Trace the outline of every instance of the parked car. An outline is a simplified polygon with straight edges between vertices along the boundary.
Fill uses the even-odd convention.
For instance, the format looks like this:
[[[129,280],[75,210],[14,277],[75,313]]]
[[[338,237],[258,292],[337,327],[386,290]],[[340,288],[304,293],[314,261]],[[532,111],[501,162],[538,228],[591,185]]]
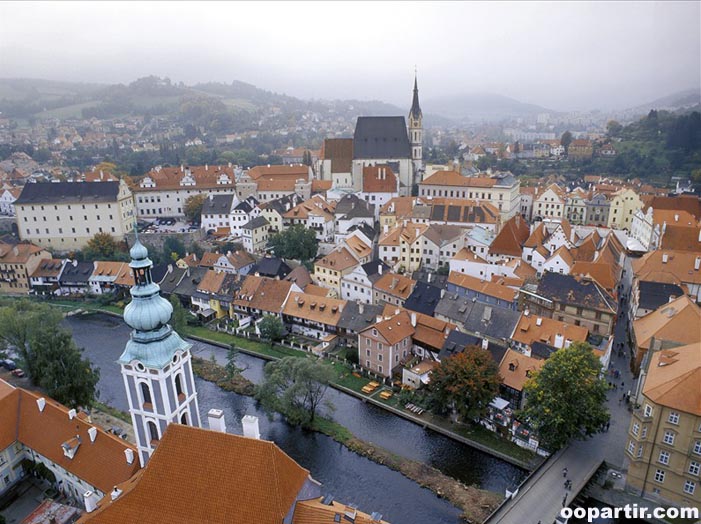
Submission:
[[[22,378],[26,376],[25,372],[19,368],[16,368],[11,372],[15,377]]]
[[[5,367],[8,371],[12,371],[18,368],[14,361],[10,360],[11,359],[7,359],[5,360],[0,360],[0,366]]]

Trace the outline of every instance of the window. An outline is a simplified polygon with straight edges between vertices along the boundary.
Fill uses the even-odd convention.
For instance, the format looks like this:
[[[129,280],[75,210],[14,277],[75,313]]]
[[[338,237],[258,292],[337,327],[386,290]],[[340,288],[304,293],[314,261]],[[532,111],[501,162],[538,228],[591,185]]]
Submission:
[[[684,493],[686,493],[692,495],[694,494],[696,486],[696,482],[688,480],[686,482],[685,480],[684,489],[683,487]]]
[[[185,398],[184,390],[182,382],[182,376],[183,375],[179,374],[175,376],[175,383],[176,395],[180,401],[184,400]]]
[[[665,431],[664,435],[663,440],[664,443],[670,445],[674,445],[675,438],[675,434],[673,432],[669,431]]]
[[[632,431],[633,435],[638,436],[640,428],[640,425],[636,422],[635,422],[632,427]]]
[[[701,464],[697,462],[693,461],[691,461],[689,465],[688,472],[692,475],[698,475],[701,470]]]
[[[366,352],[366,356],[369,356],[367,357],[371,356],[371,352],[370,349],[367,349]]]
[[[637,458],[641,458],[643,454],[644,445],[640,445],[638,450],[637,455],[636,453]]]
[[[383,372],[383,368],[380,364],[378,367],[378,371],[381,373]]]
[[[644,408],[644,416],[647,417],[651,417],[653,412],[652,407],[648,404],[646,404]]]
[[[648,427],[647,426],[643,426],[641,435],[641,439],[645,439],[647,435],[648,431]]]
[[[663,483],[665,478],[665,471],[657,469],[654,476],[654,479],[656,482]]]
[[[152,443],[155,442],[159,441],[159,437],[158,430],[156,424],[152,421],[148,421],[147,424],[147,428],[148,436],[149,436]]]
[[[628,451],[631,455],[634,453],[635,449],[635,445],[634,441],[631,440],[628,445]]]
[[[668,465],[670,456],[669,452],[665,451],[661,451],[658,460],[661,464]]]
[[[668,423],[669,422],[676,425],[679,423],[679,413],[675,412],[670,412],[668,419]]]
[[[382,358],[382,354],[378,354],[378,361],[382,362],[380,361],[384,360]]]
[[[144,408],[152,409],[152,400],[150,388],[145,382],[140,382],[140,386]]]
[[[188,425],[188,420],[187,413],[183,413],[182,417],[181,415],[180,423],[183,425]]]
[[[366,346],[370,346],[371,344],[371,340],[368,338],[366,338]]]
[[[701,455],[701,440],[696,440],[694,446],[693,451],[696,455],[697,454]]]

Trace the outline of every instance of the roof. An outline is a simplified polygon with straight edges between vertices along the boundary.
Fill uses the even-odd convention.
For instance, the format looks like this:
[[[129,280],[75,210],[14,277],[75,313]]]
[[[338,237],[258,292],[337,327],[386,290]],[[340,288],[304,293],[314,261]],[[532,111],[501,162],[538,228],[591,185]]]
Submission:
[[[686,291],[680,286],[673,284],[643,281],[638,282],[638,304],[639,308],[647,310],[654,310],[667,303],[670,302],[670,298],[677,298],[686,294]]]
[[[524,218],[523,220],[519,214],[510,219],[503,225],[501,230],[491,243],[489,247],[490,254],[497,254],[517,257],[521,257],[522,253],[522,247],[530,235],[529,225]]]
[[[209,269],[205,267],[197,267],[195,268],[187,268],[184,274],[175,287],[172,292],[184,297],[191,297],[195,294],[200,283]]]
[[[54,259],[42,259],[34,271],[30,276],[32,278],[56,278],[60,275],[64,260],[60,259]]]
[[[294,207],[283,214],[283,218],[296,219],[308,219],[310,215],[320,216],[324,217],[327,221],[333,220],[335,210],[334,205],[328,202],[322,197],[318,195],[313,195],[311,198]]]
[[[618,309],[614,298],[596,281],[571,275],[565,275],[553,272],[545,272],[538,284],[537,294],[555,302],[614,312]]]
[[[618,282],[618,279],[615,273],[615,267],[606,263],[576,261],[570,269],[570,275],[578,275],[592,278],[608,291],[612,291]]]
[[[337,328],[344,329],[353,334],[358,333],[375,322],[378,315],[382,315],[383,311],[383,306],[370,304],[360,304],[353,301],[348,301],[345,306],[338,322]]]
[[[28,243],[18,243],[13,245],[4,243],[0,243],[0,263],[5,264],[26,264],[32,256],[43,251],[41,247]]]
[[[466,177],[455,171],[443,171],[437,171],[430,176],[418,184],[421,186],[434,185],[443,186],[466,187],[474,187],[485,188],[492,187],[498,183],[497,178],[486,177],[482,176],[478,177]]]
[[[110,173],[102,170],[96,171],[92,170],[83,174],[84,180],[86,182],[94,182],[115,181],[119,181],[118,177],[117,177]]]
[[[215,271],[210,269],[205,273],[204,277],[201,281],[197,287],[197,290],[209,294],[214,294],[218,293],[222,285],[224,278],[227,273]]]
[[[368,202],[358,197],[354,192],[343,196],[337,203],[334,210],[337,217],[342,216],[346,219],[358,217],[371,218],[374,216],[372,207]]]
[[[632,260],[632,265],[634,273],[639,280],[656,281],[670,283],[688,283],[701,284],[701,270],[695,270],[694,265],[699,253],[666,249],[648,252],[640,258]]]
[[[163,167],[159,166],[153,169],[146,174],[154,183],[156,187],[140,187],[136,188],[136,192],[158,191],[161,190],[192,189],[193,187],[198,189],[213,188],[211,189],[233,188],[235,177],[233,167],[212,165],[206,165],[202,166],[181,166]],[[195,185],[181,185],[181,181],[189,174],[191,179],[194,180]],[[229,182],[224,184],[219,184],[219,179],[223,174],[228,178]]]
[[[661,237],[661,244],[660,249],[669,250],[694,251],[701,254],[701,226],[697,225],[688,226],[673,224],[667,224]]]
[[[701,326],[701,308],[694,303],[688,296],[683,295],[634,321],[633,328],[637,345],[643,349],[649,349],[653,337],[657,340],[687,344],[701,341],[701,329],[690,329],[690,326]]]
[[[259,216],[252,219],[248,222],[242,226],[242,229],[252,230],[262,228],[269,226],[269,222],[264,216]]]
[[[353,139],[349,138],[338,138],[336,139],[325,139],[322,147],[321,158],[331,160],[331,173],[351,173],[353,154]]]
[[[161,292],[165,294],[170,294],[174,292],[176,288],[180,283],[187,273],[187,269],[175,267],[171,267],[170,270],[161,281],[160,284]]]
[[[301,289],[304,290],[306,286],[312,283],[312,279],[310,274],[308,270],[302,265],[301,265],[291,271],[284,279],[295,284]]]
[[[213,268],[214,266],[222,255],[221,253],[217,252],[204,252],[202,255],[198,265],[201,267],[209,268]]]
[[[449,243],[451,243],[461,239],[465,232],[464,228],[456,225],[438,224],[430,224],[424,233],[424,238],[428,239],[435,245],[441,247]]]
[[[363,177],[362,190],[366,193],[396,193],[398,189],[397,178],[389,165],[379,165],[377,166],[367,166],[363,167]]]
[[[68,408],[49,398],[44,397],[46,402],[43,412],[38,409],[37,400],[42,396],[20,388],[15,389],[4,381],[0,381],[0,418],[3,422],[0,426],[0,448],[4,449],[16,441],[20,442],[80,479],[97,488],[104,493],[109,493],[115,485],[125,481],[138,471],[139,465],[136,449],[124,441],[87,422],[87,417],[79,416],[69,419]],[[79,436],[80,442],[72,460],[64,455],[62,444]],[[134,459],[131,465],[127,463],[125,453],[127,449],[133,450]],[[95,427],[97,435],[93,443],[88,432],[91,427]]]
[[[250,272],[254,274],[258,273],[260,276],[277,277],[284,278],[291,272],[291,268],[281,259],[277,257],[267,256],[259,260],[253,267]]]
[[[510,349],[507,349],[499,365],[499,374],[502,378],[503,384],[518,391],[522,391],[526,382],[532,374],[540,370],[545,363],[545,360],[538,359],[528,356]]]
[[[15,205],[30,204],[60,204],[83,203],[113,203],[117,201],[120,186],[119,182],[84,183],[74,182],[62,182],[50,183],[26,183],[18,199],[15,201]]]
[[[317,261],[313,264],[321,268],[326,268],[337,271],[344,271],[360,264],[358,261],[345,246],[334,251]]]
[[[350,522],[345,516],[346,510],[350,510],[355,514],[355,518],[352,520],[353,524],[389,524],[385,521],[381,520],[382,516],[375,513],[368,515],[344,504],[334,501],[327,504],[324,503],[325,497],[320,497],[315,499],[301,500],[296,503],[292,524],[337,524],[340,522]]]
[[[482,343],[482,339],[473,335],[461,332],[454,328],[449,334],[438,356],[439,359],[442,360],[456,354],[464,351],[468,347],[474,346],[481,347]],[[506,351],[506,347],[489,341],[488,344],[488,349],[497,366],[500,363]]]
[[[344,242],[350,251],[358,260],[368,257],[372,255],[372,247],[366,244],[358,235],[352,235],[345,238]]]
[[[296,292],[292,292],[289,297],[282,312],[286,315],[293,317],[316,322],[327,325],[333,326],[337,326],[339,320],[342,312],[346,304],[346,300],[341,300],[304,293]]]
[[[221,214],[228,215],[231,211],[235,194],[228,194],[218,195],[210,194],[204,201],[201,214]]]
[[[701,416],[701,365],[701,342],[655,352],[652,356],[643,388],[643,394],[657,404],[697,416]]]
[[[362,116],[357,118],[353,141],[353,159],[388,159],[411,158],[411,150],[405,118],[401,116],[389,116],[367,117]]]
[[[394,245],[398,246],[401,242],[412,243],[416,241],[429,227],[429,225],[425,224],[409,222],[407,223],[398,225],[382,235],[381,236],[378,242],[379,245]]]
[[[248,170],[247,174],[251,179],[256,180],[262,177],[269,179],[277,178],[278,179],[289,179],[296,180],[301,178],[308,181],[310,168],[305,165],[268,165],[266,166],[256,166]]]
[[[511,338],[516,341],[529,346],[535,342],[540,342],[557,348],[556,339],[558,335],[562,337],[562,344],[559,346],[563,348],[566,341],[577,342],[586,342],[588,335],[588,329],[582,326],[578,326],[546,317],[538,317],[534,315],[527,315],[523,313],[517,325]]]
[[[257,276],[249,274],[246,277],[234,300],[234,304],[239,307],[247,307],[277,314],[281,312],[292,287],[292,283],[284,280],[279,280],[271,278]]]
[[[701,198],[695,195],[680,195],[672,197],[666,196],[654,196],[649,202],[649,206],[656,210],[673,210],[686,211],[698,219],[701,219]]]
[[[93,272],[94,267],[93,262],[83,262],[69,261],[66,265],[59,279],[60,284],[64,285],[67,284],[83,284],[87,285]]]
[[[329,296],[332,291],[331,289],[311,283],[305,286],[303,290],[306,294],[318,296],[323,297]]]
[[[423,282],[417,282],[411,294],[405,301],[404,306],[407,309],[422,313],[431,316],[433,315],[436,306],[441,297],[442,288]]]
[[[125,266],[129,266],[126,262],[103,261],[94,261],[94,270],[89,280],[112,281],[117,280]]]
[[[414,328],[411,324],[411,318],[407,312],[401,312],[398,314],[382,320],[363,330],[364,332],[370,329],[375,329],[379,334],[388,344],[393,345],[408,337],[411,337],[415,332]]]
[[[416,283],[413,279],[405,276],[391,273],[384,273],[374,284],[374,290],[394,296],[404,300],[409,297]]]
[[[115,501],[105,501],[97,511],[85,515],[81,521],[97,524],[122,524],[128,522],[168,523],[181,522],[197,522],[239,524],[280,524],[291,509],[298,495],[309,479],[309,473],[271,442],[171,423],[141,475],[134,480]]]
[[[483,280],[459,272],[451,271],[448,278],[448,283],[461,288],[467,289],[502,300],[504,300],[510,303],[516,301],[518,295],[518,291],[501,283],[495,283],[491,281]]]
[[[520,313],[506,308],[491,306],[478,301],[475,301],[447,292],[439,302],[435,311],[435,315],[447,318],[452,321],[462,325],[465,331],[500,340],[509,340],[520,317]]]

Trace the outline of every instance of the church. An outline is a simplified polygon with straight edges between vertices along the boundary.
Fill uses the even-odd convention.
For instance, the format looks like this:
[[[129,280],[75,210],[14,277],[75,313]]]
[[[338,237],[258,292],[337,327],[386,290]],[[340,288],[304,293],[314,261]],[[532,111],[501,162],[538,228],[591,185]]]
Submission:
[[[418,83],[415,75],[412,103],[407,122],[404,116],[360,116],[357,120],[353,139],[326,139],[320,156],[318,173],[323,180],[333,180],[333,188],[341,192],[346,191],[357,192],[363,190],[363,169],[369,166],[388,165],[397,176],[399,185],[398,192],[400,196],[410,196],[415,185],[421,181],[424,168],[423,161],[423,134],[422,113],[419,102]]]

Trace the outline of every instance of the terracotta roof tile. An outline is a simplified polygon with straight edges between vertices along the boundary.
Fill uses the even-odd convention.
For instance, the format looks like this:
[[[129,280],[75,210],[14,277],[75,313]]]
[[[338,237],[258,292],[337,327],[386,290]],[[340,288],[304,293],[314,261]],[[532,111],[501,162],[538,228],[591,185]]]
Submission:
[[[692,252],[664,249],[647,253],[638,259],[634,259],[632,263],[634,273],[640,280],[651,281],[655,281],[667,283],[688,283],[701,284],[701,270],[694,269],[697,257],[701,256],[700,252]]]
[[[397,178],[389,165],[379,165],[377,166],[367,166],[363,168],[363,192],[368,193],[396,193],[398,189]]]
[[[346,304],[346,300],[341,300],[304,293],[294,292],[290,294],[283,310],[283,314],[289,316],[333,326],[337,325],[343,310]]]
[[[498,254],[516,257],[521,257],[522,253],[522,247],[530,235],[529,226],[525,219],[522,219],[520,215],[516,215],[506,222],[499,233],[495,238],[489,248],[490,254]]]
[[[588,334],[588,329],[582,326],[577,326],[549,318],[522,314],[511,338],[516,341],[530,346],[533,342],[541,342],[556,347],[556,336],[560,334],[563,338],[563,343],[568,340],[572,342],[586,342]]]
[[[692,344],[655,352],[652,357],[643,389],[643,394],[657,404],[697,416],[701,416],[701,362],[701,343],[697,342]]]
[[[264,177],[270,180],[275,178],[279,180],[286,179],[295,181],[300,178],[308,180],[309,176],[309,167],[305,165],[269,165],[267,166],[256,166],[248,170],[247,174],[252,180],[257,180]]]
[[[322,503],[323,498],[319,498],[301,501],[297,502],[293,519],[291,524],[337,524],[340,522],[348,521],[344,517],[346,509],[355,513],[354,524],[389,524],[383,520],[373,520],[371,516],[335,501],[328,505]]]
[[[701,329],[690,329],[690,326],[701,326],[701,308],[694,303],[688,296],[683,295],[640,318],[634,321],[633,329],[638,347],[646,350],[650,348],[651,339],[687,344],[694,343],[701,341]]]
[[[321,158],[331,160],[331,173],[351,173],[353,154],[353,138],[341,138],[339,139],[325,139],[322,147]]]
[[[497,179],[486,177],[466,177],[455,171],[437,171],[426,179],[419,183],[420,186],[434,185],[447,186],[470,187],[484,187],[482,188],[492,187],[497,183]]]
[[[358,261],[345,246],[333,251],[313,264],[321,268],[326,268],[338,271],[344,271],[355,266],[360,265]]]
[[[412,292],[416,282],[412,279],[402,275],[386,273],[375,282],[374,286],[374,290],[406,300]]]
[[[524,385],[531,376],[542,368],[546,360],[537,359],[525,355],[508,348],[499,366],[499,374],[502,378],[502,383],[507,386],[519,391],[523,391]]]
[[[449,283],[462,288],[471,290],[509,302],[514,302],[518,295],[518,291],[506,285],[479,279],[475,277],[457,272],[451,271],[449,275],[448,282]]]
[[[292,283],[284,280],[276,280],[271,278],[252,275],[248,275],[244,281],[242,287],[238,292],[234,301],[235,306],[242,307],[247,307],[260,310],[269,313],[278,314],[282,311],[285,301],[289,295]]]
[[[190,166],[188,167],[195,181],[195,186],[181,186],[181,181],[186,175],[186,169],[181,170],[180,166],[172,167],[162,167],[158,170],[154,169],[147,173],[147,176],[152,179],[156,187],[151,188],[145,187],[138,187],[134,190],[138,192],[157,191],[167,189],[198,189],[233,188],[235,178],[233,168],[225,166],[206,165],[208,166]],[[218,179],[221,174],[226,174],[231,181],[231,184],[217,184]]]

